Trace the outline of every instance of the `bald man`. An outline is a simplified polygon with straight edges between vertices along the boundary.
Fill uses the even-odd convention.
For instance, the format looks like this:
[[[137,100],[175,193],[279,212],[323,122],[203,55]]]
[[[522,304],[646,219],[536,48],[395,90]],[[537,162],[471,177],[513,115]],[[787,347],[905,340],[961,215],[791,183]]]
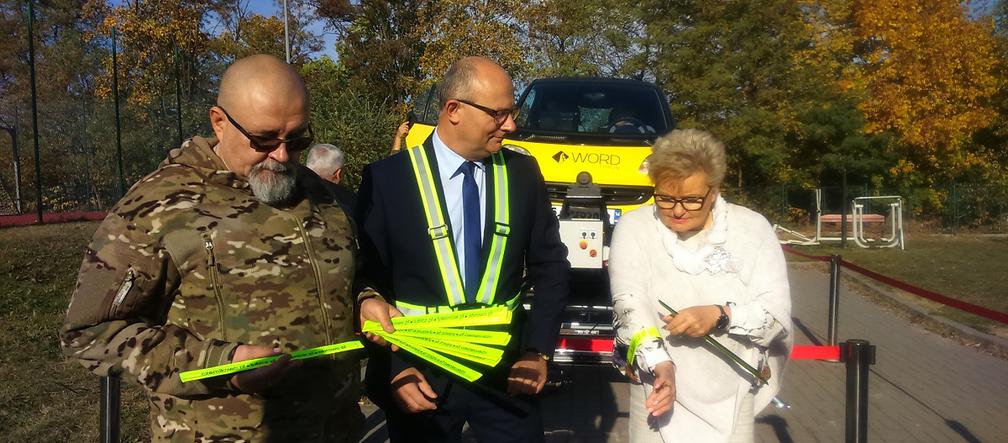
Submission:
[[[304,82],[294,69],[272,56],[256,55],[236,61],[222,76],[217,104],[208,111],[215,137],[193,137],[169,154],[156,171],[139,181],[109,212],[87,249],[61,333],[63,351],[98,375],[118,375],[145,388],[151,404],[151,438],[156,441],[355,441],[363,418],[359,410],[358,357],[352,354],[291,362],[289,352],[354,339],[354,313],[388,323],[388,315],[396,311],[375,297],[359,306],[351,293],[356,243],[347,215],[333,200],[319,177],[294,161],[297,153],[312,144],[308,97]],[[259,357],[283,355],[270,366],[250,371],[182,383],[178,373]]]
[[[499,66],[486,58],[467,57],[452,64],[441,83],[438,126],[425,143],[370,165],[364,171],[356,213],[362,251],[357,283],[361,294],[385,298],[406,315],[506,306],[515,312],[508,329],[512,337],[500,362],[490,368],[471,364],[483,373],[477,381],[468,383],[408,354],[376,347],[369,360],[366,383],[369,397],[385,410],[391,442],[461,442],[462,427],[467,423],[479,442],[536,442],[544,439],[537,397],[546,380],[547,363],[553,354],[568,293],[569,265],[539,167],[533,158],[502,149],[502,139],[515,128],[514,90],[509,75]],[[523,310],[521,296],[527,284],[536,288],[530,311]]]

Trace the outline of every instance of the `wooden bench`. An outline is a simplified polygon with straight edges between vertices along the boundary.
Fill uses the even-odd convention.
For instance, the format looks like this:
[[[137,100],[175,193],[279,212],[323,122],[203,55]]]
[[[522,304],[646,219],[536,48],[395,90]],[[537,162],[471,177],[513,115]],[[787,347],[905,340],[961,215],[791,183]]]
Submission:
[[[886,216],[879,214],[865,214],[861,217],[864,224],[877,224],[886,222]],[[841,223],[841,214],[822,214],[819,220],[823,223]],[[846,214],[846,221],[852,224],[854,219],[852,214]]]

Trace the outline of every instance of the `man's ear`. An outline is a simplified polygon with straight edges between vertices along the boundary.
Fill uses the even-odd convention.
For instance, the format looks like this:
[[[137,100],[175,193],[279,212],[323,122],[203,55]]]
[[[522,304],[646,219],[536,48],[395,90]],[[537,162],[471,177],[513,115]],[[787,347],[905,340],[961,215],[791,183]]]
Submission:
[[[449,121],[453,124],[457,124],[461,121],[460,110],[460,102],[450,100],[445,104],[444,109]]]
[[[337,183],[341,183],[342,177],[342,168],[338,168],[333,172],[332,176],[333,178],[333,182]]]
[[[213,130],[219,142],[220,142],[224,131],[224,122],[226,119],[226,117],[221,109],[215,106],[210,108],[209,113],[209,119]]]

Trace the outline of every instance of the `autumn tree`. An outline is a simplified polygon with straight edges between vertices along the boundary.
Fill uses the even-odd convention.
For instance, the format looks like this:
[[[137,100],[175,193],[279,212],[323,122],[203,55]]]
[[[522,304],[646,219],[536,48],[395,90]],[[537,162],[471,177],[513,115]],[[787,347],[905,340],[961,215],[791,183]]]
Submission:
[[[693,1],[676,2],[650,1],[641,6],[648,33],[656,48],[654,71],[657,82],[668,92],[672,110],[681,127],[696,127],[708,130],[726,142],[729,152],[729,172],[725,184],[739,188],[793,182],[799,179],[791,161],[797,155],[795,145],[789,142],[801,128],[799,118],[812,106],[817,106],[824,84],[816,69],[796,62],[796,54],[808,45],[810,40],[796,1],[786,0],[739,1],[717,2]]]
[[[301,71],[306,80],[311,98],[311,119],[316,142],[333,144],[341,148],[346,155],[344,183],[354,188],[359,182],[363,166],[388,156],[394,130],[400,121],[401,116],[389,99],[378,99],[349,86],[351,75],[346,68],[328,57],[323,57],[305,64]]]
[[[413,36],[425,45],[419,60],[421,74],[428,79],[436,79],[442,76],[451,63],[464,56],[483,56],[495,61],[514,77],[522,79],[530,68],[521,36],[525,28],[522,18],[529,2],[518,0],[478,0],[474,1],[460,0],[426,1],[420,8],[418,25]]]
[[[608,76],[641,79],[653,79],[653,74],[650,69],[653,61],[653,51],[644,24],[641,20],[641,11],[635,4],[614,0],[588,0],[577,2],[558,0],[545,0],[532,3],[524,10],[523,18],[527,28],[527,40],[524,44],[529,48],[530,72],[531,77],[566,76]]]
[[[966,215],[963,221],[972,224],[990,224],[1005,223],[1005,208],[1008,208],[1008,1],[1002,0],[996,2],[991,12],[994,25],[993,35],[995,43],[997,62],[994,72],[997,82],[997,91],[991,98],[991,105],[995,112],[995,116],[988,126],[975,132],[968,143],[964,144],[963,149],[971,151],[980,161],[959,171],[955,179],[958,184],[956,190],[960,214]]]
[[[270,54],[284,60],[286,56],[286,47],[283,16],[265,16],[248,12],[248,5],[238,0],[223,0],[215,7],[216,15],[225,30],[211,39],[212,50],[216,56],[228,61],[255,54]],[[304,0],[289,0],[288,5],[288,21],[287,32],[290,38],[290,63],[299,66],[308,62],[313,54],[321,50],[323,43],[320,37],[307,30],[309,24],[317,18],[314,7]]]
[[[400,1],[378,0],[364,0],[352,2],[348,0],[320,0],[317,13],[327,22],[327,28],[337,33],[339,62],[349,75],[349,84],[354,88],[381,101],[387,101],[401,113],[405,115],[406,101],[419,90],[424,79],[419,66],[419,61],[423,52],[424,42],[416,38],[419,25],[419,8],[428,0],[406,0]]]
[[[853,18],[858,71],[851,80],[855,87],[866,91],[859,107],[865,114],[867,130],[871,132],[893,132],[907,149],[893,173],[909,174],[920,169],[929,181],[978,162],[980,158],[962,146],[973,132],[988,125],[996,115],[989,101],[998,88],[995,70],[998,59],[992,34],[992,22],[989,18],[971,19],[960,2],[951,0],[935,1],[878,0],[855,2]]]
[[[174,55],[176,50],[185,56],[192,57],[206,54],[210,37],[201,27],[206,10],[202,3],[194,0],[168,0],[146,1],[125,2],[107,11],[103,24],[90,38],[110,42],[113,27],[117,34],[119,78],[119,87],[130,104],[141,106],[149,104],[157,98],[173,84],[175,65]],[[105,63],[108,75],[104,76],[98,92],[104,97],[111,95],[112,61],[110,57]]]
[[[104,120],[110,110],[95,94],[100,82],[101,61],[106,53],[101,45],[86,38],[100,26],[101,19],[90,2],[73,0],[53,0],[43,4],[35,3],[34,41],[42,188],[37,190],[31,172],[34,168],[31,115],[31,94],[25,1],[6,1],[0,4],[4,24],[3,31],[11,36],[0,45],[0,58],[5,61],[0,67],[0,125],[14,127],[17,131],[22,175],[23,203],[32,204],[37,191],[42,193],[45,207],[50,210],[78,207],[82,205],[101,206],[108,202],[112,181],[101,173],[113,164],[111,151],[98,128],[107,129],[112,119]],[[7,133],[0,135],[0,181],[10,184],[13,180],[11,165],[13,161]]]

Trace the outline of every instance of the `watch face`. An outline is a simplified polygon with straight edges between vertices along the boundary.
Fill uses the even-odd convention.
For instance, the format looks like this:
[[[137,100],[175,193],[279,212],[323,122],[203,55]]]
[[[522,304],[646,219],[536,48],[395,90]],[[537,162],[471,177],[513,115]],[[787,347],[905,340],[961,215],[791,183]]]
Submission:
[[[724,330],[728,326],[729,320],[728,316],[723,314],[717,319],[716,326],[716,328],[720,330]]]

